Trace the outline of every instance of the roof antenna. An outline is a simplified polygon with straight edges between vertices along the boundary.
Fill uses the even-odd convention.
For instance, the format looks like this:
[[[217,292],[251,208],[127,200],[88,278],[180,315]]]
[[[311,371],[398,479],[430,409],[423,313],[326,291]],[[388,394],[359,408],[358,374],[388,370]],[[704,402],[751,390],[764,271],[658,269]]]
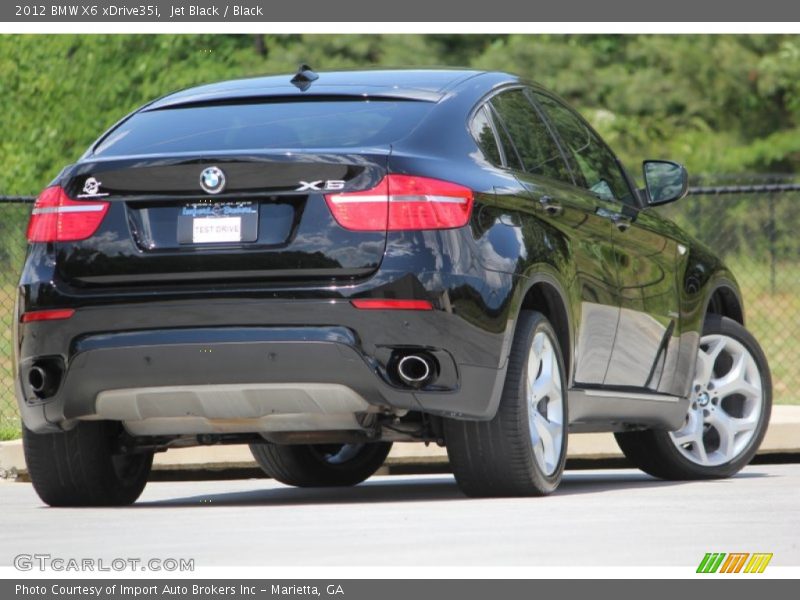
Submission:
[[[297,87],[301,91],[305,91],[310,87],[311,83],[319,78],[319,75],[313,71],[309,65],[305,64],[301,64],[299,67],[297,72],[291,80],[291,83]]]

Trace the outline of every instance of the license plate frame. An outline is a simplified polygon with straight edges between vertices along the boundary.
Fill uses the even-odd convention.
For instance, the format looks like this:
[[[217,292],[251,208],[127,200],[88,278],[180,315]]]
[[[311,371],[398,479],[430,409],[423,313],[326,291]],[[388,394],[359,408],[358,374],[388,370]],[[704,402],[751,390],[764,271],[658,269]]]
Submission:
[[[187,204],[181,207],[177,221],[177,242],[182,245],[219,245],[224,244],[251,243],[258,240],[258,204],[251,201],[225,201],[223,202],[202,202]]]

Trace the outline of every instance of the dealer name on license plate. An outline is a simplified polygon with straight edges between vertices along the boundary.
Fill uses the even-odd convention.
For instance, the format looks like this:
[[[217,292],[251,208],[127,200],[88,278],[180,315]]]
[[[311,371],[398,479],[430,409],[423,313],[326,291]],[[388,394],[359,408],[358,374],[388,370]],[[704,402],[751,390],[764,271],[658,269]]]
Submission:
[[[183,206],[178,217],[178,227],[177,236],[180,244],[206,244],[244,242],[255,242],[258,237],[258,211],[257,204],[247,201],[241,202],[194,203]]]

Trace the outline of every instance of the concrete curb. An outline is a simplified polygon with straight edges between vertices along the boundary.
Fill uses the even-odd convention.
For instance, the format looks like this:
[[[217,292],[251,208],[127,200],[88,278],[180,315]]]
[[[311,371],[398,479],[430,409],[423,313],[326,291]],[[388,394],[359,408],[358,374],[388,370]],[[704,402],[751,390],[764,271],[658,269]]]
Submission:
[[[158,471],[171,471],[184,474],[199,471],[207,472],[257,468],[246,445],[231,445],[227,446],[210,446],[176,449],[155,455],[154,469]],[[796,454],[800,463],[800,406],[779,405],[774,407],[769,428],[758,454]],[[385,472],[391,472],[395,467],[424,469],[447,464],[446,450],[437,446],[412,443],[397,443],[393,448],[387,460]],[[602,461],[623,458],[611,433],[571,435],[568,457],[574,459]],[[0,442],[0,479],[27,475],[21,440]]]

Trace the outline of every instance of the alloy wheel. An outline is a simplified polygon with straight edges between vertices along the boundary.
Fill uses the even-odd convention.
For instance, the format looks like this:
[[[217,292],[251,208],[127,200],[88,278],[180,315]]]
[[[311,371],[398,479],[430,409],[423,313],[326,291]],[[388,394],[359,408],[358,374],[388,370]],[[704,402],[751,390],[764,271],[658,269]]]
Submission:
[[[681,454],[693,463],[703,466],[715,466],[730,462],[745,452],[756,433],[763,410],[764,398],[760,371],[754,358],[741,342],[727,335],[713,334],[701,337],[690,404],[685,423],[680,430],[670,433],[670,437]]]

